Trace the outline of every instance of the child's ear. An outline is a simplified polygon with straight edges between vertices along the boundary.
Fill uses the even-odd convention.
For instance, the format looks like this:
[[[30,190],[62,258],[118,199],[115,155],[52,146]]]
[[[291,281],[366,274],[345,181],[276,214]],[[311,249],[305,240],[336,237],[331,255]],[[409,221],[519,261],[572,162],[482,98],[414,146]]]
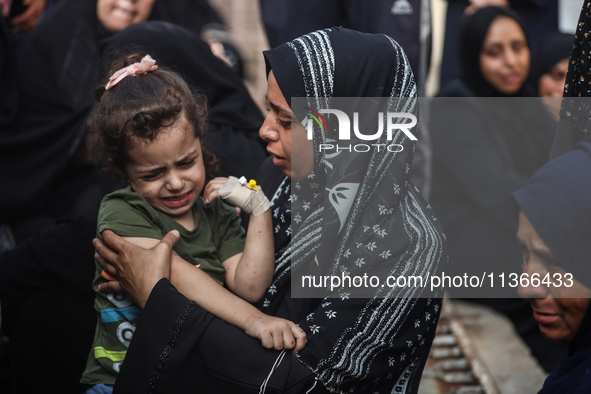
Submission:
[[[118,175],[125,179],[127,179],[127,176],[124,170],[116,164],[115,163],[112,158],[108,158],[107,161],[108,164],[111,170]]]

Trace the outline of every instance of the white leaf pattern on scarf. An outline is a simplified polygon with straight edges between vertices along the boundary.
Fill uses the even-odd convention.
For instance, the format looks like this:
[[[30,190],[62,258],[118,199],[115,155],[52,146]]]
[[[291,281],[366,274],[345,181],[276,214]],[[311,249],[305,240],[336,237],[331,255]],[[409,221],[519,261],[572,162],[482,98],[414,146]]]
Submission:
[[[446,260],[444,239],[431,211],[415,189],[406,182],[410,178],[413,146],[402,133],[394,133],[392,142],[405,146],[405,152],[373,154],[361,168],[349,168],[344,154],[315,154],[315,168],[308,178],[292,185],[293,237],[288,248],[291,253],[292,270],[329,260],[333,274],[354,273],[376,264],[388,267],[388,273],[394,276],[405,275],[429,276]],[[385,288],[376,288],[375,295],[366,299],[353,298],[349,291],[340,288],[331,298],[324,299],[316,310],[308,315],[300,325],[309,333],[308,346],[296,356],[307,366],[314,371],[325,386],[335,392],[365,393],[369,392],[390,393],[395,385],[406,390],[408,377],[427,355],[439,314],[440,298],[428,299],[423,288]],[[400,97],[416,98],[416,89],[408,61],[395,41],[383,35],[368,35],[343,29],[334,28],[308,34],[264,54],[286,98],[307,97],[309,107],[328,108],[336,90],[346,97],[368,94],[349,91],[350,80],[336,82],[339,70],[335,60],[347,48],[347,55],[361,68],[367,60],[373,74],[362,74],[370,78],[383,76],[387,81],[370,80],[380,87],[382,93],[373,94],[389,97],[389,107],[398,112],[415,113],[416,100],[396,100]],[[283,255],[278,261],[274,283],[291,275],[287,256]],[[287,80],[302,77],[304,92],[289,91]],[[314,146],[334,140],[329,133],[314,134]],[[285,68],[291,67],[290,59],[295,59],[299,75]],[[313,184],[322,186],[322,192],[312,191]],[[345,181],[339,178],[343,173],[352,176]],[[340,57],[338,67],[347,67],[340,61],[347,61]],[[279,188],[287,193],[288,184]]]

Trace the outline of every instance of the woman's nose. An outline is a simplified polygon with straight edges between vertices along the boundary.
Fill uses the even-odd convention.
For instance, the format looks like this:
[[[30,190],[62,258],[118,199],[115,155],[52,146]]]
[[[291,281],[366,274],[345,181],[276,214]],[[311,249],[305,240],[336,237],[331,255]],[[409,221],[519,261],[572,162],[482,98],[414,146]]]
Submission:
[[[276,141],[278,138],[278,132],[272,127],[273,125],[270,114],[268,114],[259,130],[259,134],[262,139],[269,142]]]
[[[505,63],[510,66],[512,66],[516,64],[517,54],[512,50],[509,50],[505,51]]]

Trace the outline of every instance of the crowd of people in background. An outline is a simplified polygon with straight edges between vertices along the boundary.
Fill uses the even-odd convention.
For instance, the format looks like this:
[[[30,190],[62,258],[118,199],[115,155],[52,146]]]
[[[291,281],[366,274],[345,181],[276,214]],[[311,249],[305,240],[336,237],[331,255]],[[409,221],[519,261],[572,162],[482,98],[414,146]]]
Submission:
[[[399,154],[385,154],[359,162],[352,156],[311,153],[286,136],[299,131],[300,110],[289,105],[292,97],[378,97],[411,99],[395,112],[418,112],[417,98],[425,95],[432,45],[431,3],[423,0],[259,1],[262,23],[271,50],[265,52],[268,112],[263,114],[248,90],[242,49],[214,5],[207,0],[0,0],[0,391],[15,393],[81,393],[93,388],[94,381],[81,379],[91,351],[97,318],[92,283],[99,266],[123,278],[117,290],[143,299],[146,309],[134,335],[114,392],[188,392],[195,386],[214,392],[369,392],[416,392],[439,315],[443,294],[376,294],[360,299],[291,299],[289,265],[329,261],[329,271],[344,272],[348,260],[364,261],[367,271],[386,260],[394,272],[417,269],[475,274],[485,271],[523,272],[557,272],[557,265],[574,274],[579,291],[567,295],[584,301],[565,303],[527,287],[490,298],[452,288],[448,295],[490,307],[508,317],[549,377],[543,393],[561,392],[561,386],[591,387],[585,368],[589,361],[588,271],[591,255],[584,237],[591,229],[588,189],[591,105],[589,98],[591,7],[584,1],[575,34],[558,31],[557,1],[448,1],[439,90],[419,117],[418,141]],[[259,180],[272,205],[276,268],[266,293],[254,306],[269,316],[283,318],[298,324],[307,335],[307,347],[297,353],[264,347],[171,285],[170,257],[143,252],[113,234],[94,244],[100,203],[107,194],[129,186],[129,175],[121,179],[105,176],[104,168],[113,168],[111,157],[99,155],[100,141],[89,125],[114,61],[130,54],[153,57],[159,66],[178,76],[207,102],[207,120],[199,141],[219,162],[214,177],[243,176]],[[352,250],[356,240],[380,243],[359,230],[380,223],[391,238],[387,258]],[[139,265],[153,259],[160,275],[139,286]],[[538,261],[527,256],[539,255],[539,241],[558,261]],[[301,176],[290,155],[308,157],[310,163]],[[568,230],[570,240],[551,229],[557,221]],[[184,348],[167,349],[171,331]],[[315,137],[310,146],[317,147],[335,136]],[[387,222],[378,221],[388,208],[395,212]],[[562,211],[565,215],[545,216],[542,209]],[[182,370],[162,356],[171,353]],[[574,196],[566,200],[542,189]],[[177,242],[169,236],[160,251]],[[250,215],[238,214],[247,229]],[[379,216],[369,213],[372,206],[381,206]],[[182,331],[191,324],[195,333]]]

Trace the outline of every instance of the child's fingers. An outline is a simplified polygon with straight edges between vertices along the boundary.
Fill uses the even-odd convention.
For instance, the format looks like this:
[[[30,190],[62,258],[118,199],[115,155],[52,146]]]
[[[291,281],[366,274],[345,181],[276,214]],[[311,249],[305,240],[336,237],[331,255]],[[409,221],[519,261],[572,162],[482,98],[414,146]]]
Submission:
[[[213,183],[218,183],[225,184],[227,182],[229,178],[225,177],[214,177],[210,182],[210,183],[215,182]]]
[[[296,341],[290,329],[289,328],[287,329],[282,331],[283,337],[283,347],[286,349],[293,349],[296,345]]]
[[[264,348],[270,349],[274,347],[274,343],[273,336],[267,331],[263,332],[265,333],[260,334],[259,338]]]
[[[215,184],[213,184],[210,182],[205,188],[203,192],[203,198],[206,204],[212,201],[213,201],[213,194],[217,189]]]
[[[214,199],[218,197],[219,193],[219,189],[220,189],[226,184],[227,178],[218,177],[211,180],[205,187],[203,192],[203,196],[205,203],[211,203]]]
[[[213,187],[211,188],[210,188],[204,192],[204,199],[205,203],[210,203],[219,196],[219,189],[214,187]]]
[[[292,328],[292,333],[295,338],[296,342],[296,344],[294,350],[296,353],[300,351],[304,348],[307,343],[307,336],[304,330],[299,327],[295,325]]]
[[[283,350],[285,346],[285,331],[286,330],[281,330],[281,329],[274,332],[272,338],[273,336],[273,348],[276,350]]]
[[[206,184],[205,190],[210,189],[219,189],[223,187],[227,181],[229,179],[225,178],[221,178],[220,177],[212,179],[207,185]]]

